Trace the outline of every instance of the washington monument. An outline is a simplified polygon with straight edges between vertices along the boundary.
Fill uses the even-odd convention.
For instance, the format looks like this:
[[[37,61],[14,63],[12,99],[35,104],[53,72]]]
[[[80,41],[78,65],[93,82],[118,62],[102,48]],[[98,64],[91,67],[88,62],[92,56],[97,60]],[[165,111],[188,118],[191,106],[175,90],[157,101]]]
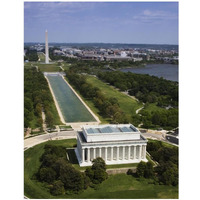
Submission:
[[[48,64],[49,62],[49,56],[48,43],[48,32],[46,29],[45,36],[45,63]]]

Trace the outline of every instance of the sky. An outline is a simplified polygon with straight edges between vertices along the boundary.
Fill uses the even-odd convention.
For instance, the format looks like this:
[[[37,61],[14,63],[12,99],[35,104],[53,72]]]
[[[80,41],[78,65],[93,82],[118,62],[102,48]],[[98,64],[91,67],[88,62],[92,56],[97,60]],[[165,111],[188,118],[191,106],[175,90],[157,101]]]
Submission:
[[[45,38],[45,30],[48,29],[48,34],[49,42],[83,43],[90,43],[94,42],[101,43],[122,43],[145,44],[178,44],[178,2],[24,2],[24,42],[44,42]]]

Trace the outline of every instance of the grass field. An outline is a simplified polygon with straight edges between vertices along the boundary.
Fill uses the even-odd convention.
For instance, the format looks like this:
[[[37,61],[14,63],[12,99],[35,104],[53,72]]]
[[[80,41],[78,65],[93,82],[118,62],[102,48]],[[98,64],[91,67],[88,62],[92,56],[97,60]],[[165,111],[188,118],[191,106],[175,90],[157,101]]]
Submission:
[[[99,199],[103,198],[108,199],[129,199],[148,198],[154,199],[161,198],[178,198],[178,188],[171,186],[159,185],[149,184],[149,180],[146,179],[142,180],[138,180],[131,176],[124,174],[110,175],[108,179],[98,186],[96,189],[90,188],[78,194],[63,195],[59,196],[54,196],[50,195],[48,189],[44,187],[45,184],[32,179],[33,175],[38,169],[40,165],[39,158],[43,154],[44,150],[44,145],[46,144],[61,145],[69,148],[73,148],[76,143],[76,139],[70,139],[68,140],[49,141],[38,145],[34,147],[29,149],[24,152],[24,193],[27,197],[32,198],[39,199],[37,198],[44,199],[48,198],[67,199]]]
[[[156,105],[156,103],[149,103],[147,104],[146,104],[143,110],[150,112],[154,111],[158,111],[167,110],[164,108],[162,108]]]
[[[87,78],[87,82],[91,84],[95,87],[98,87],[105,95],[105,96],[109,98],[114,97],[118,100],[120,107],[127,115],[131,120],[132,113],[133,114],[135,114],[136,110],[141,107],[142,107],[142,103],[138,102],[132,98],[124,94],[110,86],[98,79],[92,76],[88,76]]]
[[[45,54],[42,52],[38,52],[37,54],[40,60],[40,62],[45,62]]]
[[[71,65],[72,64],[62,62],[61,65],[64,70],[68,70]]]
[[[37,62],[31,62],[27,63],[24,63],[24,68],[28,68],[36,66],[38,66],[39,70],[43,72],[57,72],[62,71],[60,67],[59,67],[57,63],[50,64],[46,64]]]
[[[62,71],[58,65],[56,64],[58,63],[50,64],[41,64],[37,63],[36,65],[37,65],[40,70],[40,71],[45,72],[57,72]]]

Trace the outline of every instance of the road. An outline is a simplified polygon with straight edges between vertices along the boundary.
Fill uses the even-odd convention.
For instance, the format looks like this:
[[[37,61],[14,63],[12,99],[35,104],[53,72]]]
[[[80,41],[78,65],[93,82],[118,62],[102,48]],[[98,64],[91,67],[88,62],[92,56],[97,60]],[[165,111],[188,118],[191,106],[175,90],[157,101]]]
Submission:
[[[149,137],[149,139],[158,140],[171,144],[175,146],[178,146],[178,142],[176,141],[179,139],[174,139],[175,137],[172,136],[171,135],[169,140],[169,135],[165,133],[167,132],[163,131],[156,131],[150,130],[145,133],[142,133],[143,136],[148,139]],[[172,138],[173,137],[173,140]]]
[[[39,144],[45,142],[49,140],[63,139],[67,139],[76,138],[77,136],[77,132],[75,131],[61,131],[63,132],[58,132],[48,133],[41,135],[33,137],[28,138],[24,140],[24,149],[25,149],[35,146],[37,144]]]

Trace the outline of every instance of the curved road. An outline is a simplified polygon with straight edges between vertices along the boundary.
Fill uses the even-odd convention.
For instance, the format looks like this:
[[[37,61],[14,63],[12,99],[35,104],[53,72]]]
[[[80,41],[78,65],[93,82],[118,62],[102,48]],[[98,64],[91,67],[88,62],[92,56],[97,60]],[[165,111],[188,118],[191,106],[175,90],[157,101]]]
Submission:
[[[66,139],[77,138],[77,132],[75,131],[64,131],[60,132],[56,132],[48,133],[37,136],[31,137],[24,140],[24,150],[26,150],[26,149],[34,146],[41,143],[45,142],[49,140],[54,140],[59,139],[57,140]]]

